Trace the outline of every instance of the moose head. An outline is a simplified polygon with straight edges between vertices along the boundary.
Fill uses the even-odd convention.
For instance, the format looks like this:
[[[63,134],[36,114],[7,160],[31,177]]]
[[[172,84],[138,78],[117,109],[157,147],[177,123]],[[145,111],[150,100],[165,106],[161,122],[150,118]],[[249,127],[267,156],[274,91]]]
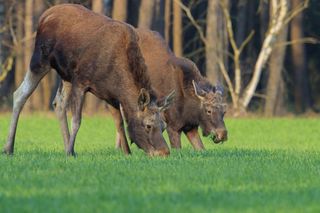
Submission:
[[[138,106],[137,115],[132,119],[128,121],[128,127],[129,135],[132,141],[140,148],[150,155],[155,156],[165,156],[170,154],[169,149],[161,133],[165,130],[166,126],[165,122],[162,119],[161,113],[168,108],[174,99],[175,91],[172,92],[164,98],[161,102],[157,102],[155,96],[149,93],[146,89],[142,88],[139,95],[138,100]]]
[[[193,80],[192,82],[194,90],[195,96],[199,99],[200,103],[200,120],[199,124],[203,131],[203,135],[206,136],[210,135],[214,143],[219,143],[227,140],[227,132],[224,121],[224,117],[226,110],[226,104],[223,103],[223,97],[222,99],[223,92],[223,88],[219,86],[214,87],[208,84],[202,85],[203,84],[198,84]]]

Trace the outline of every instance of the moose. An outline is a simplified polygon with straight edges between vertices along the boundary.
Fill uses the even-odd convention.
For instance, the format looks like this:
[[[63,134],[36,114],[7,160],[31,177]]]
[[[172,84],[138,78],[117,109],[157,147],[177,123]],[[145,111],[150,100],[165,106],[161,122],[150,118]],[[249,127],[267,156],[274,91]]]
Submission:
[[[64,135],[65,152],[69,155],[75,155],[74,149],[75,139],[81,123],[81,112],[85,93],[90,92],[99,98],[105,100],[114,110],[118,117],[121,117],[119,109],[121,105],[128,122],[129,138],[140,148],[150,155],[157,155],[164,156],[169,155],[170,151],[162,135],[164,124],[161,118],[161,112],[169,107],[170,103],[168,100],[173,100],[172,94],[163,98],[160,105],[148,75],[148,70],[138,44],[139,37],[132,26],[95,13],[80,5],[64,4],[52,7],[45,11],[40,18],[36,36],[34,52],[31,59],[30,66],[22,83],[14,93],[13,110],[7,143],[4,148],[4,153],[13,154],[15,137],[19,116],[25,103],[43,77],[53,68],[64,81],[70,83],[70,87],[63,88],[70,95],[62,99],[67,101],[71,97],[72,125],[71,134]],[[123,151],[128,154],[131,152],[126,139],[123,122],[120,122],[118,128]],[[60,118],[64,117],[61,111]]]
[[[195,150],[203,150],[204,146],[198,133],[199,125],[203,132],[203,136],[210,136],[214,143],[221,143],[227,140],[227,130],[224,121],[224,115],[226,111],[226,105],[223,101],[223,88],[220,86],[214,86],[202,76],[196,65],[188,59],[176,57],[170,49],[160,34],[154,31],[143,29],[135,29],[140,38],[139,45],[148,68],[148,72],[154,89],[159,98],[175,89],[175,98],[170,108],[164,111],[164,119],[167,124],[167,130],[170,142],[172,148],[181,148],[181,133],[184,132]],[[116,144],[117,148],[122,142],[118,131]]]
[[[204,136],[210,136],[215,143],[219,143],[227,140],[227,131],[223,120],[226,107],[222,100],[223,91],[221,87],[212,86],[200,73],[195,64],[188,59],[176,57],[168,47],[161,35],[156,32],[144,29],[135,29],[140,38],[139,45],[146,63],[151,82],[158,97],[161,97],[173,90],[175,91],[175,98],[169,109],[163,112],[165,121],[167,122],[167,130],[172,148],[181,148],[181,133],[184,132],[195,150],[203,150],[204,146],[198,133],[198,126],[202,128]],[[65,81],[62,87],[58,92],[55,99],[57,112],[61,125],[63,134],[68,134],[68,130],[64,124],[66,121],[65,113],[66,107],[66,99],[63,97],[67,97],[71,94],[67,88],[71,86]],[[115,108],[111,106],[109,108],[114,119],[118,130],[120,125],[119,124],[123,122],[122,118]],[[121,132],[117,131],[116,147],[120,148],[122,142]],[[59,117],[63,114],[63,118]],[[165,100],[168,101],[169,97]]]

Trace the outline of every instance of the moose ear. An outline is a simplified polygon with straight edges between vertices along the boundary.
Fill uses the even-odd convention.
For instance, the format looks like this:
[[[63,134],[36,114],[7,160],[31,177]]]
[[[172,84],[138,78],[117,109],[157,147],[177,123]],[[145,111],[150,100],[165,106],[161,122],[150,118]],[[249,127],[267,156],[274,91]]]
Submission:
[[[175,90],[173,90],[170,94],[165,97],[163,101],[160,101],[161,105],[160,103],[159,106],[158,105],[160,111],[164,111],[164,110],[168,109],[173,102],[175,97]]]
[[[143,111],[145,108],[150,102],[150,95],[148,91],[146,89],[142,88],[140,91],[138,99],[138,102],[139,110]]]
[[[192,81],[193,86],[195,93],[195,95],[201,100],[203,100],[206,94],[206,92],[202,89],[201,89],[197,83],[193,80]]]
[[[222,86],[221,85],[217,85],[216,87],[215,85],[215,93],[219,93],[221,96],[224,92],[224,90]]]

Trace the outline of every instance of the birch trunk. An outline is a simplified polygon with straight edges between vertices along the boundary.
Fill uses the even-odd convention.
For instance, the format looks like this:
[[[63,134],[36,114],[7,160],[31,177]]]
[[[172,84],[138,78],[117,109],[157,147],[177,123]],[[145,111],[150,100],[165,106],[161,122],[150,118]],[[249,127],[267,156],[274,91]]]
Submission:
[[[112,17],[114,19],[120,21],[126,21],[127,19],[127,0],[116,0],[113,2]]]
[[[170,41],[170,34],[171,18],[171,0],[165,0],[165,13],[164,11],[165,15],[165,31],[164,29],[165,33],[164,33],[165,35],[165,39],[168,45]]]
[[[273,46],[281,29],[285,24],[285,19],[287,15],[288,9],[288,0],[272,0],[272,6],[276,12],[274,16],[270,18],[271,22],[269,30],[264,41],[256,63],[253,72],[253,76],[245,90],[245,91],[241,100],[242,107],[246,109],[248,106],[253,96],[259,81],[263,69],[270,56]]]
[[[222,16],[219,16],[219,9],[220,5],[218,1],[208,1],[207,19],[206,32],[206,38],[207,42],[205,46],[206,58],[206,75],[210,82],[214,84],[214,85],[218,83],[220,79],[219,64],[218,60],[223,60],[223,57],[221,45],[221,40],[219,39],[218,30],[218,24],[221,20]]]
[[[180,6],[178,2],[177,1],[173,1],[173,49],[175,54],[179,57],[183,56],[182,41],[182,15]]]
[[[139,16],[138,27],[141,28],[145,28],[150,29],[152,24],[153,12],[155,1],[153,0],[142,0],[141,2]]]

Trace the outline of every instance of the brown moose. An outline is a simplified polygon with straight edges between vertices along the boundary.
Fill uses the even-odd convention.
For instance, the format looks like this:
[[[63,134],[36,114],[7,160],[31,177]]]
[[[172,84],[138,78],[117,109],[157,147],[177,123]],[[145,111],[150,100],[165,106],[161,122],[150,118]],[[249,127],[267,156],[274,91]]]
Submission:
[[[64,135],[66,153],[74,156],[74,144],[81,120],[81,113],[84,95],[88,91],[107,102],[117,113],[121,103],[128,122],[129,135],[132,141],[150,155],[169,155],[169,149],[162,135],[163,122],[159,113],[169,105],[167,100],[164,105],[159,106],[148,75],[146,66],[138,45],[138,37],[135,31],[131,26],[97,14],[79,5],[63,4],[52,7],[43,13],[40,19],[36,37],[35,46],[29,70],[19,88],[15,91],[12,118],[8,137],[4,152],[8,154],[13,154],[15,136],[19,115],[25,103],[40,81],[53,67],[63,80],[70,83],[70,87],[63,90],[69,90],[71,100],[72,120],[72,133]],[[124,151],[130,154],[124,131],[123,122],[118,129]],[[63,110],[59,117],[63,118]],[[63,98],[68,102],[68,96]]]
[[[195,149],[200,150],[205,148],[198,134],[198,125],[202,128],[204,136],[211,135],[214,142],[217,143],[227,140],[227,131],[224,122],[225,105],[222,101],[222,94],[223,92],[221,88],[212,86],[206,79],[202,77],[199,71],[194,63],[187,59],[175,57],[159,34],[150,30],[136,29],[140,39],[139,45],[148,68],[150,78],[155,91],[158,97],[162,97],[170,91],[175,90],[176,92],[174,101],[170,108],[164,112],[165,119],[167,123],[167,128],[172,148],[181,148],[181,139],[180,141],[181,132],[184,132]],[[58,111],[65,111],[66,104],[61,104],[66,102],[60,99],[69,95],[62,95],[69,91],[57,92],[56,100],[58,108],[62,105],[62,109],[58,109]],[[110,109],[115,121],[118,130],[119,124],[123,122],[119,112],[112,107]],[[119,147],[122,142],[120,131],[117,131],[117,137],[116,146]],[[64,126],[63,132],[68,131]],[[66,88],[68,87],[68,84],[64,84]]]
[[[172,148],[181,148],[181,132],[184,132],[192,145],[196,150],[205,149],[198,133],[198,127],[201,127],[204,136],[211,136],[213,142],[218,143],[227,140],[227,130],[224,121],[224,115],[226,111],[226,104],[223,103],[223,89],[219,86],[213,86],[203,77],[195,64],[188,59],[175,57],[164,40],[159,33],[153,31],[142,29],[136,29],[140,38],[139,45],[146,63],[153,88],[158,97],[163,97],[171,91],[175,89],[175,98],[173,104],[164,112],[165,120],[167,123],[167,130]],[[121,141],[118,136],[118,147]]]

